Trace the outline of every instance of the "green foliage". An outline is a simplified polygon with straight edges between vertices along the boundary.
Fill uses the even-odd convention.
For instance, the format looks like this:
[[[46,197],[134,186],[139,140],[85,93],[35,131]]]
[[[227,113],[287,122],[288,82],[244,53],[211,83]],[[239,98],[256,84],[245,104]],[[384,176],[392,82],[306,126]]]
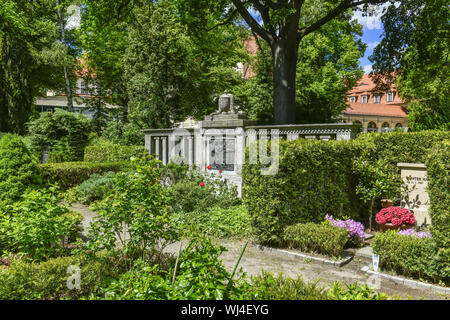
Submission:
[[[93,256],[76,255],[72,256],[55,258],[41,263],[28,263],[19,259],[14,259],[11,263],[10,267],[4,269],[0,268],[0,300],[37,300],[78,299],[97,292],[112,278],[115,278],[120,269],[115,261],[109,254],[103,252]],[[80,267],[81,283],[80,290],[67,288],[68,280],[71,275],[67,269],[72,266],[76,266]]]
[[[118,172],[122,170],[126,170],[131,165],[127,162],[99,163],[81,162],[66,162],[62,163],[39,164],[39,171],[45,185],[57,184],[64,190],[66,190],[80,184],[87,179],[93,174],[102,174],[110,171],[113,172]]]
[[[448,285],[450,280],[450,255],[448,250],[443,250],[439,252],[439,247],[435,240],[431,238],[418,238],[406,235],[398,235],[396,231],[387,231],[383,233],[377,233],[372,242],[373,251],[380,256],[380,266],[387,270],[391,270],[404,275],[432,281],[439,284],[440,280]]]
[[[354,283],[345,285],[345,288],[342,284],[342,282],[335,282],[332,288],[329,293],[330,297],[334,300],[387,300],[388,296],[384,293],[378,293],[372,289],[366,284],[359,285],[358,283]]]
[[[375,72],[384,77],[394,80],[402,100],[408,101],[408,119],[409,127],[414,130],[438,129],[448,130],[450,126],[450,97],[449,93],[450,83],[450,70],[449,66],[450,38],[448,23],[449,9],[447,0],[431,0],[426,2],[418,0],[406,0],[396,3],[391,3],[382,17],[384,31],[383,38],[370,58],[374,63],[373,67]]]
[[[142,128],[133,123],[124,123],[120,121],[108,121],[102,133],[102,137],[110,141],[114,144],[131,146],[144,145],[144,134],[141,129],[149,129],[147,128]]]
[[[60,109],[56,109],[54,113],[45,112],[40,114],[39,118],[29,123],[29,127],[31,150],[40,158],[44,150],[48,147],[52,152],[57,154],[51,156],[53,160],[74,161],[83,161],[84,149],[88,142],[88,138],[91,127],[88,119],[82,115],[77,114]]]
[[[305,223],[307,224],[298,224],[287,227],[284,232],[283,237],[284,244],[291,248],[299,249],[306,252],[310,251],[336,257],[341,257],[348,239],[348,232],[344,229],[327,224]]]
[[[214,207],[200,211],[194,211],[190,212],[180,211],[173,213],[171,216],[172,223],[180,230],[184,230],[188,228],[197,226],[202,233],[205,234],[216,237],[225,238],[243,238],[251,235],[250,224],[251,223],[250,216],[244,206],[240,205],[226,208]]]
[[[4,201],[11,202],[20,198],[27,188],[38,182],[37,169],[37,161],[33,156],[25,145],[20,136],[10,134],[4,135],[0,142],[0,201]]]
[[[450,198],[449,188],[450,184],[450,169],[449,165],[450,155],[450,140],[445,140],[435,145],[431,153],[427,162],[428,192],[430,199],[430,208],[429,212],[431,219],[431,229],[433,237],[440,245],[443,254],[450,255]]]
[[[99,174],[93,174],[86,180],[82,183],[76,187],[68,191],[68,196],[70,199],[70,201],[77,201],[88,205],[93,202],[104,199],[107,196],[113,191],[113,180],[117,173],[111,172],[107,172],[101,175]]]
[[[236,186],[230,184],[226,180],[216,176],[206,176],[196,169],[188,172],[183,178],[173,185],[169,190],[172,208],[177,212],[190,212],[197,211],[201,212],[213,207],[227,208],[236,205],[240,204],[240,200],[237,196],[237,190]],[[201,181],[204,183],[204,187],[200,186]]]
[[[118,248],[128,254],[132,253],[144,258],[156,254],[159,247],[173,240],[175,234],[169,224],[169,218],[170,208],[167,204],[167,189],[163,187],[159,180],[161,169],[157,167],[161,162],[150,158],[141,158],[133,161],[134,166],[133,170],[117,173],[112,182],[114,187],[110,195],[97,204],[98,214],[89,228],[89,241],[86,245],[88,249],[95,251],[102,249],[113,249]]]
[[[86,146],[85,150],[84,161],[89,162],[114,162],[129,161],[131,157],[140,157],[148,153],[144,146],[126,146],[111,144],[105,144],[101,145]]]
[[[360,153],[365,144],[349,141],[314,141],[301,139],[296,141],[280,141],[279,169],[275,175],[262,175],[260,169],[266,167],[260,164],[253,164],[245,163],[243,171],[243,200],[252,218],[252,226],[259,241],[267,243],[280,241],[285,227],[293,224],[309,222],[321,222],[326,214],[339,218],[348,215],[358,218],[360,205],[357,200],[355,193],[356,182],[353,176],[351,158]]]
[[[57,88],[61,81],[62,67],[58,70],[57,60],[60,65],[67,52],[62,52],[57,59],[47,59],[49,52],[58,51],[54,41],[58,38],[56,26],[56,13],[54,3],[48,1],[40,2],[32,2],[24,0],[2,0],[0,10],[0,21],[2,21],[0,28],[0,73],[0,131],[24,134],[26,130],[25,124],[32,113],[32,107],[36,96],[43,93],[43,87],[50,88]]]
[[[450,132],[432,130],[427,131],[415,132],[364,133],[359,135],[356,140],[359,141],[375,145],[375,154],[378,159],[384,159],[394,166],[398,163],[425,163],[428,154],[433,146],[440,141],[450,139]]]
[[[15,253],[19,252],[26,254],[27,258],[35,260],[44,260],[61,255],[65,249],[62,245],[65,237],[73,239],[78,234],[82,216],[76,213],[70,213],[67,208],[59,204],[60,200],[57,193],[56,189],[52,188],[48,191],[31,191],[25,194],[22,200],[18,201],[11,205],[0,208],[0,221],[2,233],[0,242],[4,246],[3,250]]]
[[[167,271],[160,270],[158,266],[148,266],[143,261],[139,261],[130,271],[122,275],[118,280],[113,282],[105,291],[105,298],[110,299],[133,300],[137,299],[154,300],[212,300],[223,299],[226,294],[241,296],[243,292],[239,285],[231,286],[226,285],[231,276],[224,267],[219,257],[224,252],[225,248],[214,244],[210,239],[203,235],[193,235],[187,244],[183,249],[179,258],[178,269],[173,279],[175,265]]]

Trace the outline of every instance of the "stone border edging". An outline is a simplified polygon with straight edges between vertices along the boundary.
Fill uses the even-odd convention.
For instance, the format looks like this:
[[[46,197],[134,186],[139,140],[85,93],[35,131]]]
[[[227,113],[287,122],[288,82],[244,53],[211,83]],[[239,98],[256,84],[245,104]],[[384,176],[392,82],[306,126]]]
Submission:
[[[447,288],[419,281],[396,276],[394,276],[384,273],[376,272],[370,269],[370,266],[366,266],[361,269],[361,271],[371,274],[376,275],[378,275],[384,278],[389,279],[395,282],[415,288],[422,289],[428,289],[438,293],[450,294],[450,288]]]
[[[347,255],[344,259],[336,261],[326,259],[317,257],[309,256],[305,254],[291,252],[286,250],[279,249],[268,247],[263,246],[258,244],[252,244],[252,246],[257,248],[261,250],[265,250],[286,256],[294,257],[304,259],[302,260],[309,259],[323,264],[327,264],[339,267],[341,267],[351,261],[353,257],[352,255]]]

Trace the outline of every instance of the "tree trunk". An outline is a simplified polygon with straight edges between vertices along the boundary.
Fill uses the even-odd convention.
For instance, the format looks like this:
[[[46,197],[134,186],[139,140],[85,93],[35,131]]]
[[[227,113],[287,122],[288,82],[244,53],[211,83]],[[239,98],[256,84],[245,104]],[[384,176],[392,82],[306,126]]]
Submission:
[[[68,109],[69,112],[74,112],[73,103],[72,92],[70,84],[70,80],[67,68],[68,67],[64,66],[65,88],[66,93],[67,97]],[[64,28],[65,28],[64,23],[64,17],[59,6],[59,1],[55,1],[58,7],[57,11],[59,26],[61,34],[61,42],[67,47]]]
[[[296,75],[296,64],[298,56],[298,45],[297,41],[281,40],[272,45],[273,63],[273,88],[274,124],[293,124],[296,122],[295,113],[295,103],[296,91],[295,87]]]

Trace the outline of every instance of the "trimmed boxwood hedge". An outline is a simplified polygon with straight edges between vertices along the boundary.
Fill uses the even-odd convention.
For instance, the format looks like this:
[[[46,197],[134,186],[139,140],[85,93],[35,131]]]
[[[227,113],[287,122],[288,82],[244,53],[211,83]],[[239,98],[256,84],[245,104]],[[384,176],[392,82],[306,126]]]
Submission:
[[[49,185],[57,183],[63,190],[65,190],[78,185],[89,178],[93,173],[102,174],[108,172],[118,172],[126,169],[131,165],[127,162],[96,163],[84,162],[67,162],[63,163],[52,163],[39,165],[39,171],[45,185]]]
[[[426,163],[427,167],[428,187],[428,192],[430,199],[430,208],[429,212],[432,224],[431,229],[433,237],[438,243],[443,254],[450,256],[450,194],[449,190],[450,182],[450,141],[444,141],[435,145]]]
[[[84,155],[84,161],[89,162],[113,162],[128,161],[132,157],[139,157],[148,153],[144,146],[127,146],[112,144],[105,145],[95,145],[86,147]]]
[[[362,134],[356,139],[348,141],[322,141],[301,139],[293,141],[280,141],[280,150],[279,169],[276,175],[262,175],[260,169],[267,166],[245,163],[243,170],[243,201],[252,217],[252,225],[259,242],[268,244],[279,242],[285,226],[301,223],[322,221],[327,213],[339,218],[346,216],[362,221],[367,219],[368,209],[354,192],[358,183],[357,177],[352,169],[353,159],[363,155],[370,161],[381,159],[388,160],[398,175],[401,175],[396,163],[403,162],[424,163],[433,146],[443,141],[450,141],[450,133],[441,131],[424,131],[408,133],[410,132],[372,133]],[[441,158],[439,163],[448,163],[448,160]],[[431,197],[431,202],[440,200]],[[448,182],[441,185],[444,189]]]
[[[337,218],[348,216],[355,218],[359,215],[360,205],[355,193],[356,181],[352,173],[352,158],[360,153],[365,144],[357,142],[331,141],[324,141],[300,139],[295,141],[280,141],[280,155],[278,172],[274,175],[261,175],[262,165],[245,163],[243,170],[243,200],[252,218],[252,226],[258,239],[261,243],[274,244],[278,243],[285,228],[290,225],[309,222],[322,222],[327,213]]]
[[[440,251],[437,242],[431,238],[418,238],[407,235],[400,235],[395,231],[391,230],[383,233],[377,233],[372,242],[373,252],[380,256],[380,265],[383,269],[394,271],[400,274],[426,280],[432,281],[436,283],[443,282],[447,285],[450,284],[450,256],[443,251]]]
[[[310,251],[336,257],[341,257],[348,239],[348,232],[344,229],[332,225],[324,224],[307,223],[305,224],[298,224],[286,227],[283,236],[283,241],[285,245],[291,248],[299,249],[306,252]]]

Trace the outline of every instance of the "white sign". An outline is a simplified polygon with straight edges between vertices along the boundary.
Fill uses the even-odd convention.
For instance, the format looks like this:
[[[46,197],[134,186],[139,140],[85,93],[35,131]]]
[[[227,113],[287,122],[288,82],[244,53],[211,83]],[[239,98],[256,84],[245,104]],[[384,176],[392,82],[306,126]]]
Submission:
[[[373,266],[373,270],[376,272],[378,272],[379,264],[379,255],[375,254],[373,254],[372,261]]]

